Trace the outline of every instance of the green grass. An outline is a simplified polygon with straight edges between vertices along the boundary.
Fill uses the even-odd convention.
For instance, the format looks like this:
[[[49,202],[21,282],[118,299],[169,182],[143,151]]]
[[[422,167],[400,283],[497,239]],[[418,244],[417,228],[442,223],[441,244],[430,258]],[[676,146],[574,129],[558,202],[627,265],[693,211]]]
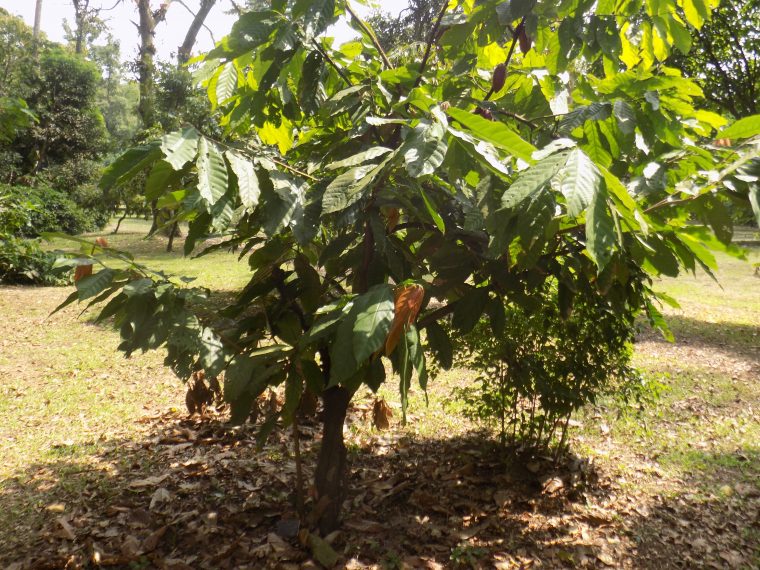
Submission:
[[[175,239],[174,252],[166,252],[167,238],[158,235],[145,239],[151,224],[147,220],[130,218],[122,223],[118,234],[112,235],[113,223],[101,232],[82,236],[93,241],[97,237],[105,237],[110,247],[128,252],[134,255],[136,261],[152,269],[161,270],[176,277],[183,276],[196,278],[192,284],[219,291],[237,291],[245,285],[250,277],[250,272],[245,260],[239,262],[236,256],[224,251],[218,251],[199,258],[185,257],[183,253],[183,239]],[[45,246],[49,249],[67,251],[78,251],[78,245],[64,239],[56,239]],[[203,243],[198,245],[192,255],[198,255],[203,249]]]

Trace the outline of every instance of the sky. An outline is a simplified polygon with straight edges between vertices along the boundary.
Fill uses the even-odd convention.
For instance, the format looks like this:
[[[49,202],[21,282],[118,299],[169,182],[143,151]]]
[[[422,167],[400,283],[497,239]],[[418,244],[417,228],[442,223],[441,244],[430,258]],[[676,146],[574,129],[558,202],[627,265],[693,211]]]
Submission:
[[[123,60],[130,60],[136,57],[139,38],[134,23],[139,19],[133,0],[122,0],[117,5],[117,0],[90,0],[91,7],[105,7],[100,16],[106,20],[114,37],[120,41]],[[166,21],[158,26],[156,34],[156,45],[160,59],[170,60],[181,43],[193,17],[180,2],[173,2],[168,11]],[[50,40],[64,42],[63,19],[73,24],[74,16],[72,0],[43,0],[41,28]],[[206,20],[206,24],[217,41],[227,34],[235,20],[235,15],[226,14],[231,8],[230,0],[218,0]],[[0,6],[12,13],[20,16],[32,27],[34,20],[35,0],[0,0]],[[213,46],[212,36],[208,29],[203,28],[198,36],[195,52],[206,51]],[[397,13],[407,5],[407,0],[382,0],[377,3],[384,12]],[[349,39],[356,34],[344,23],[339,23],[329,32],[341,42]],[[353,7],[363,17],[372,11],[366,7],[354,2]],[[199,4],[199,0],[184,0],[184,4],[195,12]],[[162,0],[152,0],[155,6],[159,6]]]

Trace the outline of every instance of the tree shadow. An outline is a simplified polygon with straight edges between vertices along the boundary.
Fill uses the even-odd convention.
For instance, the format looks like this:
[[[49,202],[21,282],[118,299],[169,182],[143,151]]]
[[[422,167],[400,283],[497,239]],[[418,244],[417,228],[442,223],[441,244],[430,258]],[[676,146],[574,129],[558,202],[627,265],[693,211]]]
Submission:
[[[174,412],[146,423],[143,436],[61,447],[50,461],[31,466],[17,478],[0,483],[0,542],[0,567],[7,569],[102,567],[119,568],[297,568],[313,554],[298,540],[294,492],[295,468],[289,430],[275,429],[263,449],[256,446],[257,425],[230,428],[217,418],[185,418]],[[635,568],[654,568],[663,565],[658,537],[666,529],[675,534],[669,565],[681,559],[676,547],[709,516],[709,529],[720,529],[727,540],[750,542],[742,533],[746,526],[732,522],[723,502],[696,503],[689,498],[666,499],[639,512],[622,510],[617,483],[586,460],[569,455],[557,464],[548,458],[525,455],[509,459],[481,433],[471,432],[460,437],[416,438],[388,430],[359,440],[349,448],[351,461],[350,492],[340,533],[328,537],[343,563],[355,568],[486,568],[534,565],[594,567],[621,566],[635,554]],[[318,425],[306,423],[300,428],[306,482],[311,482],[318,443]],[[746,459],[756,472],[760,461],[756,447]],[[668,516],[676,512],[690,522],[688,526],[673,523]],[[359,409],[352,410],[350,422],[366,421]],[[307,505],[313,503],[307,488]]]
[[[675,346],[688,346],[712,348],[729,353],[742,359],[749,360],[756,364],[760,364],[760,324],[754,325],[724,322],[714,323],[679,315],[668,315],[666,320],[675,337]],[[643,340],[670,345],[668,341],[664,339],[660,333],[648,327],[641,331],[637,340]]]
[[[659,496],[653,503],[638,510],[627,523],[628,532],[636,545],[634,556],[634,567],[658,569],[705,568],[760,568],[760,447],[749,446],[732,453],[694,453],[690,459],[696,467],[684,481],[682,492],[672,496]]]

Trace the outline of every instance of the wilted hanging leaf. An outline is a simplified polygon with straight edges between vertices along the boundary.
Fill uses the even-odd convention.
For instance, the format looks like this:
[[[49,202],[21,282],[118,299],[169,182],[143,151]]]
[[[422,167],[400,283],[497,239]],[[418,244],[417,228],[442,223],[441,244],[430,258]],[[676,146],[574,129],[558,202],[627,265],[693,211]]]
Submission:
[[[384,430],[390,428],[390,419],[393,415],[391,408],[384,399],[380,398],[375,400],[373,407],[373,425],[379,430]]]
[[[424,299],[424,288],[418,284],[412,284],[397,288],[395,292],[394,309],[394,319],[387,337],[385,347],[385,354],[390,355],[397,345],[405,327],[413,323],[418,315]]]
[[[398,208],[384,208],[383,213],[385,217],[386,222],[386,226],[388,230],[393,231],[398,223],[400,216],[400,212]]]
[[[77,282],[81,279],[88,276],[92,275],[93,271],[93,264],[89,264],[85,265],[77,265],[74,276],[74,281]]]

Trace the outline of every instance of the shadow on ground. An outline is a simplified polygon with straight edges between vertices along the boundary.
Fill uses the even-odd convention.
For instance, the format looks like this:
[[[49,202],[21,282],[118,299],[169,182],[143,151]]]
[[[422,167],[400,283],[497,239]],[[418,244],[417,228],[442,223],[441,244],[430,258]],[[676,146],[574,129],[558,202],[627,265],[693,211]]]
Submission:
[[[342,531],[329,537],[344,566],[358,568],[465,568],[574,567],[685,568],[701,561],[711,567],[741,568],[733,563],[743,560],[749,569],[757,544],[757,487],[736,487],[724,496],[711,495],[700,489],[732,478],[732,464],[718,457],[686,484],[695,492],[666,497],[627,497],[615,482],[580,458],[569,458],[556,467],[549,460],[535,457],[503,463],[499,450],[476,433],[453,439],[412,439],[384,432],[351,446],[351,490]],[[146,427],[145,439],[94,442],[82,448],[61,446],[58,459],[32,467],[15,479],[0,483],[0,566],[6,569],[111,567],[116,568],[314,568],[309,549],[298,543],[293,488],[295,468],[288,431],[275,430],[264,449],[256,449],[254,425],[233,429],[214,419],[188,419],[175,414],[153,419]],[[301,427],[307,482],[312,474],[317,425]],[[758,472],[758,449],[745,458],[753,472]],[[362,421],[360,410],[355,412],[352,421]]]
[[[674,335],[676,344],[683,346],[700,346],[714,348],[754,362],[760,364],[760,325],[749,325],[734,323],[714,323],[679,315],[668,315],[666,320]],[[646,328],[639,334],[639,339],[669,344],[659,332]]]
[[[712,568],[760,569],[760,447],[747,447],[730,454],[703,453],[693,461],[701,467],[685,478],[682,491],[674,496],[655,497],[651,504],[638,510],[626,524],[628,533],[636,546],[633,567],[671,569]]]

